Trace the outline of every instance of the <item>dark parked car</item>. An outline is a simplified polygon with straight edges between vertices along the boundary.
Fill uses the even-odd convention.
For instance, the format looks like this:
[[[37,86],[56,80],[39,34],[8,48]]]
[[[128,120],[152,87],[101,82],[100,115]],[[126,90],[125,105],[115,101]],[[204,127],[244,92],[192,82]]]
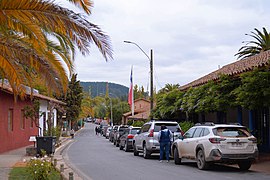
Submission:
[[[119,149],[121,150],[125,149],[124,150],[127,152],[131,150],[132,148],[133,150],[133,144],[132,144],[134,136],[135,136],[140,129],[140,127],[129,127],[129,128],[125,130],[123,135],[120,137],[119,144]]]
[[[114,146],[115,144],[117,148],[119,145],[119,138],[125,133],[123,132],[129,128],[129,126],[125,125],[121,125],[119,126],[118,127],[115,133],[114,134]]]

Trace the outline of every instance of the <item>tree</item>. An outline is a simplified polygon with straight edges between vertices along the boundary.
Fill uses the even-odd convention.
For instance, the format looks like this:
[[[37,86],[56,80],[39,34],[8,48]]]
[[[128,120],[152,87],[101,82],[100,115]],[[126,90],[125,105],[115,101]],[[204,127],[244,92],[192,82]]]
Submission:
[[[163,88],[158,92],[163,93],[169,92],[176,89],[179,89],[180,85],[178,84],[166,84],[164,88]]]
[[[69,126],[71,123],[71,126],[75,123],[73,122],[77,122],[81,109],[81,105],[83,96],[83,91],[79,81],[77,81],[77,75],[72,75],[71,81],[69,82],[66,99],[66,118],[68,122]]]
[[[241,75],[241,85],[232,92],[235,94],[237,103],[243,107],[248,109],[253,110],[270,106],[270,73],[268,69],[256,69],[256,70],[249,72],[247,72]]]
[[[246,45],[242,47],[237,51],[239,52],[234,55],[239,57],[237,58],[239,59],[243,59],[260,53],[261,52],[266,51],[270,49],[270,36],[266,29],[266,28],[263,27],[263,32],[262,32],[255,28],[255,32],[251,32],[251,34],[245,34],[253,38],[255,39],[250,41],[244,42]]]
[[[155,118],[164,119],[175,119],[177,116],[177,112],[181,111],[180,110],[180,106],[177,105],[178,100],[182,98],[183,94],[183,92],[182,92],[178,89],[179,85],[171,85],[167,84],[166,83],[165,88],[161,89],[157,95],[156,99],[157,99],[156,103],[156,107],[153,111],[153,114]]]
[[[9,80],[11,86],[15,95],[19,94],[23,96],[25,93],[25,85],[33,87],[32,81],[33,77],[44,79],[43,84],[51,88],[47,89],[59,93],[66,92],[68,83],[68,76],[65,69],[67,67],[71,75],[73,72],[73,63],[75,50],[76,46],[83,55],[89,54],[90,43],[94,43],[99,48],[105,59],[112,58],[112,52],[109,37],[103,33],[101,29],[87,20],[84,15],[76,13],[68,9],[57,5],[54,1],[38,0],[0,0],[0,76]],[[90,8],[93,4],[88,0],[68,0],[80,7],[88,14],[90,14]]]

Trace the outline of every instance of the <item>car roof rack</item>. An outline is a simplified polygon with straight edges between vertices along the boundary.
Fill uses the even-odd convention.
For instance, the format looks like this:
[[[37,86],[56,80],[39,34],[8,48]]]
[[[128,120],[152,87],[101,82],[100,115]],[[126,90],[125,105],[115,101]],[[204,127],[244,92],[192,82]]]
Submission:
[[[216,125],[212,122],[205,122],[201,123],[196,123],[195,126],[214,126]]]
[[[237,122],[235,123],[228,123],[231,125],[237,125],[242,126],[242,124]]]

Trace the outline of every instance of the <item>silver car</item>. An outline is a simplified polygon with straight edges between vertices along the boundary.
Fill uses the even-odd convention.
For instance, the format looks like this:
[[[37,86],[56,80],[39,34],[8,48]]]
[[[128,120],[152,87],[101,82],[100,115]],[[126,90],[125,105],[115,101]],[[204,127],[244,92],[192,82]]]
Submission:
[[[171,141],[172,142],[180,136],[181,136],[181,128],[177,122],[173,121],[154,121],[154,120],[144,124],[139,131],[134,137],[133,142],[134,156],[138,156],[140,152],[142,152],[145,159],[150,158],[151,154],[154,153],[159,153],[160,151],[160,145],[158,139],[158,132],[160,131],[161,125],[165,125],[173,134]]]

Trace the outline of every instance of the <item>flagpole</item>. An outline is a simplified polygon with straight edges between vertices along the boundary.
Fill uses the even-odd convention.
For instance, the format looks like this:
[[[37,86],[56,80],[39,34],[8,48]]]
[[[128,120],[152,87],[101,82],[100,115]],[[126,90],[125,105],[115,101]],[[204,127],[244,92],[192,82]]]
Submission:
[[[131,67],[130,81],[130,85],[128,98],[128,102],[131,108],[131,112],[133,117],[134,115],[134,96],[133,81],[133,64]]]

